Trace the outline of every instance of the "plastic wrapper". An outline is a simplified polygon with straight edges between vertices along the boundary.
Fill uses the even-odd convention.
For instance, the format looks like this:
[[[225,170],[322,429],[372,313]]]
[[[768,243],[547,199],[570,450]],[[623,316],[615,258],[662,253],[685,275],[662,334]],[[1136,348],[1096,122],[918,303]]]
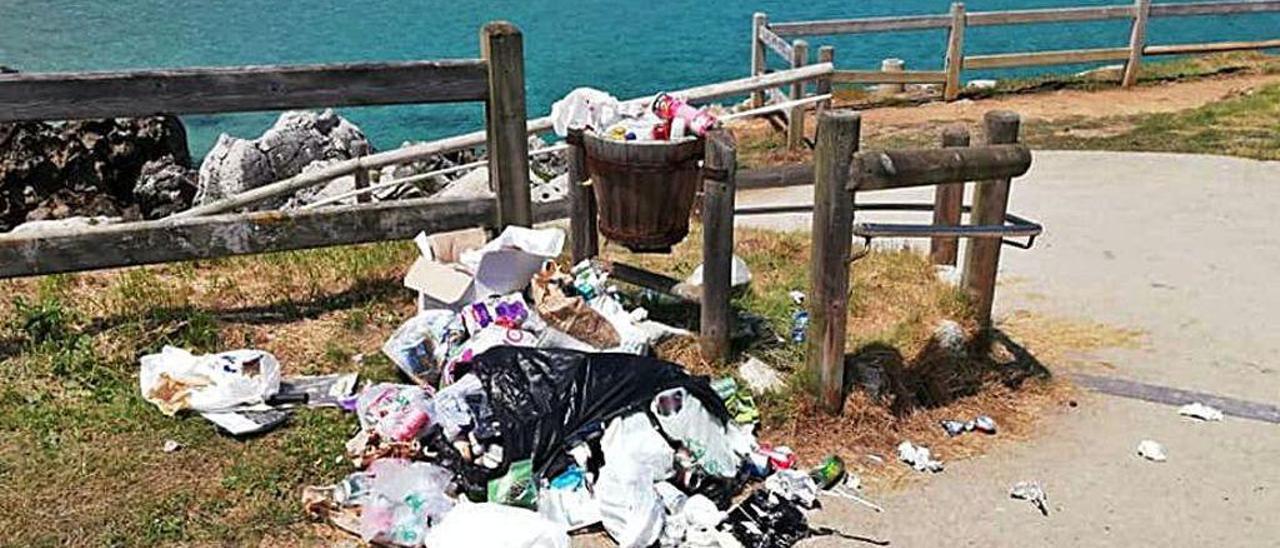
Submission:
[[[491,349],[475,358],[472,372],[483,382],[495,415],[499,420],[508,463],[532,457],[535,468],[540,476],[555,477],[571,463],[566,441],[582,430],[644,408],[657,392],[680,386],[700,401],[709,418],[722,424],[727,420],[727,412],[704,378],[688,376],[679,365],[647,357],[607,353],[586,353],[568,350],[524,348],[505,346]]]
[[[400,326],[384,344],[381,350],[400,370],[420,385],[434,386],[439,383],[441,374],[440,367],[454,354],[460,351],[460,347],[467,337],[466,330],[457,314],[449,310],[423,310]]]
[[[560,100],[552,104],[551,115],[554,131],[561,137],[567,136],[569,128],[603,130],[615,122],[626,113],[637,111],[640,107],[627,108],[625,104],[606,92],[591,88],[581,87],[574,90]]]
[[[401,442],[412,440],[431,423],[434,410],[431,400],[422,388],[416,386],[381,383],[369,387],[364,390],[357,401],[357,415],[364,430],[373,432],[383,439],[392,441]]]
[[[450,440],[455,440],[464,430],[474,426],[475,418],[471,405],[467,402],[468,398],[485,398],[483,387],[478,379],[473,375],[465,375],[456,382],[440,390],[434,398],[435,422],[441,426],[446,437]]]
[[[1044,515],[1048,515],[1047,495],[1039,483],[1030,481],[1023,481],[1016,484],[1011,488],[1010,493],[1011,498],[1025,500],[1033,504]]]
[[[897,448],[899,459],[905,463],[911,465],[915,470],[923,472],[941,472],[943,469],[943,462],[932,458],[930,450],[925,447],[915,445],[908,441],[903,441]]]
[[[795,470],[779,470],[765,480],[765,488],[774,494],[798,504],[806,508],[812,508],[816,505],[819,489],[814,481],[808,474]]]
[[[534,332],[541,326],[540,321],[532,312],[520,293],[512,293],[499,297],[493,297],[481,300],[467,305],[462,308],[460,315],[468,333],[474,336],[483,330],[491,326],[498,326],[510,329],[527,329]]]
[[[511,329],[496,325],[492,325],[481,330],[463,344],[454,360],[447,365],[441,380],[448,383],[457,381],[456,366],[460,363],[470,363],[478,356],[493,348],[503,346],[528,347],[534,347],[539,345],[539,337],[530,332],[518,329]]]
[[[570,548],[570,540],[563,528],[531,511],[521,508],[490,503],[476,504],[460,504],[445,516],[444,520],[432,528],[426,539],[426,545],[433,548],[472,547],[533,548]]]
[[[538,505],[538,512],[549,520],[563,525],[568,532],[599,523],[602,519],[599,505],[588,487],[584,471],[575,464],[552,480],[539,492]]]
[[[453,502],[445,493],[453,473],[433,464],[395,459],[380,459],[371,464],[368,471],[373,477],[370,493],[361,510],[361,536],[367,542],[380,542],[404,546],[421,546],[432,524],[440,521],[453,507]]]
[[[261,403],[278,391],[281,378],[280,365],[272,354],[258,350],[236,350],[215,354],[198,356],[180,348],[165,346],[160,353],[143,356],[141,360],[140,387],[143,398],[154,404],[164,413],[171,416],[184,409],[199,411],[220,411],[243,405]]]
[[[537,508],[538,495],[537,484],[534,478],[532,461],[528,459],[511,463],[505,475],[490,482],[488,490],[488,501],[497,503],[533,509]]]

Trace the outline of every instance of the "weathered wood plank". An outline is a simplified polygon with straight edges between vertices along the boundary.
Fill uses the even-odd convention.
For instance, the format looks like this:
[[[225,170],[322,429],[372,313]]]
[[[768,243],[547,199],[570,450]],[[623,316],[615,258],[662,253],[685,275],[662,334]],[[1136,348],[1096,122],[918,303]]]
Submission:
[[[968,16],[968,26],[982,26],[1058,22],[1072,22],[1117,19],[1132,17],[1132,6],[1115,6],[1075,7],[1001,11],[971,12]]]
[[[496,205],[492,199],[434,202],[423,199],[407,200],[288,212],[271,211],[130,223],[83,229],[0,235],[0,278],[79,271],[122,266],[147,264],[411,238],[420,231],[439,232],[493,224]]]
[[[598,210],[593,191],[588,185],[590,181],[586,163],[586,154],[582,142],[582,129],[571,129],[566,139],[570,144],[568,155],[568,198],[571,204],[570,225],[570,237],[572,245],[572,257],[575,264],[581,261],[599,255]]]
[[[759,28],[759,38],[762,43],[787,60],[793,59],[793,47],[784,39],[773,32],[766,26]]]
[[[947,79],[947,73],[943,71],[904,71],[898,72],[851,70],[838,70],[832,73],[831,79],[837,83],[896,84],[923,83],[945,83]]]
[[[773,188],[810,185],[814,183],[814,168],[812,163],[804,162],[740,171],[737,175],[737,189]]]
[[[0,122],[144,116],[160,113],[187,114],[256,111],[298,108],[473,101],[484,100],[487,95],[485,62],[479,60],[432,61],[286,66],[263,66],[72,73],[20,73],[0,75]]]
[[[798,150],[803,147],[805,135],[805,113],[806,109],[802,106],[798,106],[789,110],[787,140],[789,150]],[[808,63],[808,45],[806,41],[798,40],[792,44],[792,56],[790,60],[793,69],[802,67]],[[799,81],[792,84],[789,93],[790,100],[798,100],[803,98],[805,94],[805,81]]]
[[[752,53],[750,74],[752,77],[761,75],[766,72],[767,64],[765,45],[761,38],[761,29],[767,27],[767,14],[757,11],[753,16],[751,35],[751,49]],[[751,103],[753,109],[764,105],[764,95],[758,91],[751,94]]]
[[[526,108],[523,39],[521,31],[513,24],[504,21],[488,23],[481,31],[481,48],[488,67],[488,99],[486,103],[486,121],[490,187],[498,196],[498,231],[510,225],[531,226],[532,216],[529,174],[528,141],[526,130]]]
[[[982,69],[1081,63],[1102,61],[1121,60],[1128,59],[1129,49],[1125,48],[1107,48],[1038,52],[965,56],[963,64],[963,69]]]
[[[818,62],[834,64],[835,50],[834,46],[829,45],[819,46],[818,55]],[[815,88],[815,94],[820,95],[828,95],[832,93],[833,79],[829,76],[824,78],[818,79]],[[817,107],[817,111],[822,111],[831,107],[832,99],[827,99],[820,102]]]
[[[1146,46],[1143,51],[1143,55],[1160,55],[1195,54],[1266,49],[1280,48],[1280,38],[1270,40],[1234,42],[1226,42],[1195,44],[1158,45]]]
[[[806,361],[807,380],[816,391],[821,406],[829,413],[839,414],[844,398],[844,360],[849,292],[849,265],[854,202],[854,194],[847,190],[851,159],[858,146],[860,130],[860,115],[850,110],[827,110],[818,117],[817,138],[814,154],[815,172],[813,223],[811,232],[812,252],[808,305],[810,317]]]
[[[972,295],[974,306],[980,325],[986,328],[992,325],[992,309],[1002,241],[999,237],[971,239],[966,256],[965,267],[962,274],[962,285]],[[1011,174],[999,174],[975,185],[972,210],[969,225],[1003,225],[1007,210]],[[993,111],[987,113],[984,119],[989,143],[995,146],[1005,146],[1018,140],[1020,120],[1018,114],[1010,111]]]
[[[943,184],[935,187],[935,199],[933,217],[933,225],[947,227],[959,225],[961,220],[965,184],[961,182],[954,184]],[[930,256],[933,264],[956,266],[958,253],[958,238],[953,236],[942,236],[931,239]],[[969,147],[970,142],[970,133],[964,125],[954,125],[946,128],[942,135],[942,147],[947,148]]]
[[[963,63],[964,40],[967,23],[967,17],[965,6],[962,2],[954,2],[951,7],[951,23],[948,35],[948,45],[945,57],[945,76],[943,97],[945,101],[951,101],[958,98],[961,88],[961,75]]]
[[[1201,15],[1275,12],[1280,11],[1280,0],[1256,0],[1252,1],[1228,2],[1204,2],[1152,4],[1150,15],[1154,17],[1185,16]]]
[[[945,15],[916,15],[820,21],[808,21],[771,24],[770,28],[781,37],[867,33],[906,30],[945,28],[950,25],[950,17]]]
[[[968,148],[928,149],[907,149],[884,151],[865,151],[857,153],[853,158],[850,190],[866,191],[950,183],[987,179],[1009,178],[1022,175],[1029,169],[1031,162],[1031,152],[1026,146],[1018,144],[1003,144]]]
[[[1152,0],[1135,0],[1134,7],[1134,19],[1132,23],[1128,57],[1121,80],[1122,87],[1128,88],[1133,86],[1137,83],[1143,52],[1145,46],[1147,21]]]
[[[732,257],[734,244],[733,215],[735,196],[736,142],[729,131],[721,129],[711,132],[706,138],[704,168],[708,174],[703,181],[703,277],[700,322],[700,346],[703,359],[713,363],[726,361],[729,356],[729,345],[733,318],[730,307]]]

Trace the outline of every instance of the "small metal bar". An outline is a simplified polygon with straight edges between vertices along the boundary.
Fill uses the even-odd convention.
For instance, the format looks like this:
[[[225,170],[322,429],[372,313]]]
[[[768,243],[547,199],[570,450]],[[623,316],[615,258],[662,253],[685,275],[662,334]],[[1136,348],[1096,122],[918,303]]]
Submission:
[[[863,237],[888,237],[925,238],[939,236],[952,236],[970,238],[990,238],[1010,236],[1015,237],[1032,237],[1042,233],[1042,227],[1034,224],[1030,225],[1009,224],[1001,225],[971,225],[949,226],[907,224],[885,223],[857,223],[854,228],[853,234]]]

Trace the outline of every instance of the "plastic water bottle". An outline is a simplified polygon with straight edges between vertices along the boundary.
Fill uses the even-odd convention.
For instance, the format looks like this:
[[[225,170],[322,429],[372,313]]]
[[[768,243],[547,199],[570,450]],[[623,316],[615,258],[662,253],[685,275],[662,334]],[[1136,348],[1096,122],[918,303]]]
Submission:
[[[791,337],[793,343],[803,343],[806,339],[807,333],[807,329],[809,322],[809,313],[804,309],[794,311],[792,316]]]

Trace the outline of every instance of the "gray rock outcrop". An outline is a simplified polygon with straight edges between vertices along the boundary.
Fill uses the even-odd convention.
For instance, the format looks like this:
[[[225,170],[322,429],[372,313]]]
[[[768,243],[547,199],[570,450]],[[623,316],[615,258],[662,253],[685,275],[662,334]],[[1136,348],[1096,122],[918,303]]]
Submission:
[[[198,189],[195,200],[197,204],[204,204],[297,175],[305,168],[319,161],[340,160],[356,157],[362,150],[372,151],[367,138],[360,129],[330,109],[319,113],[312,111],[291,111],[282,113],[273,126],[257,139],[247,140],[222,134],[199,168]]]

